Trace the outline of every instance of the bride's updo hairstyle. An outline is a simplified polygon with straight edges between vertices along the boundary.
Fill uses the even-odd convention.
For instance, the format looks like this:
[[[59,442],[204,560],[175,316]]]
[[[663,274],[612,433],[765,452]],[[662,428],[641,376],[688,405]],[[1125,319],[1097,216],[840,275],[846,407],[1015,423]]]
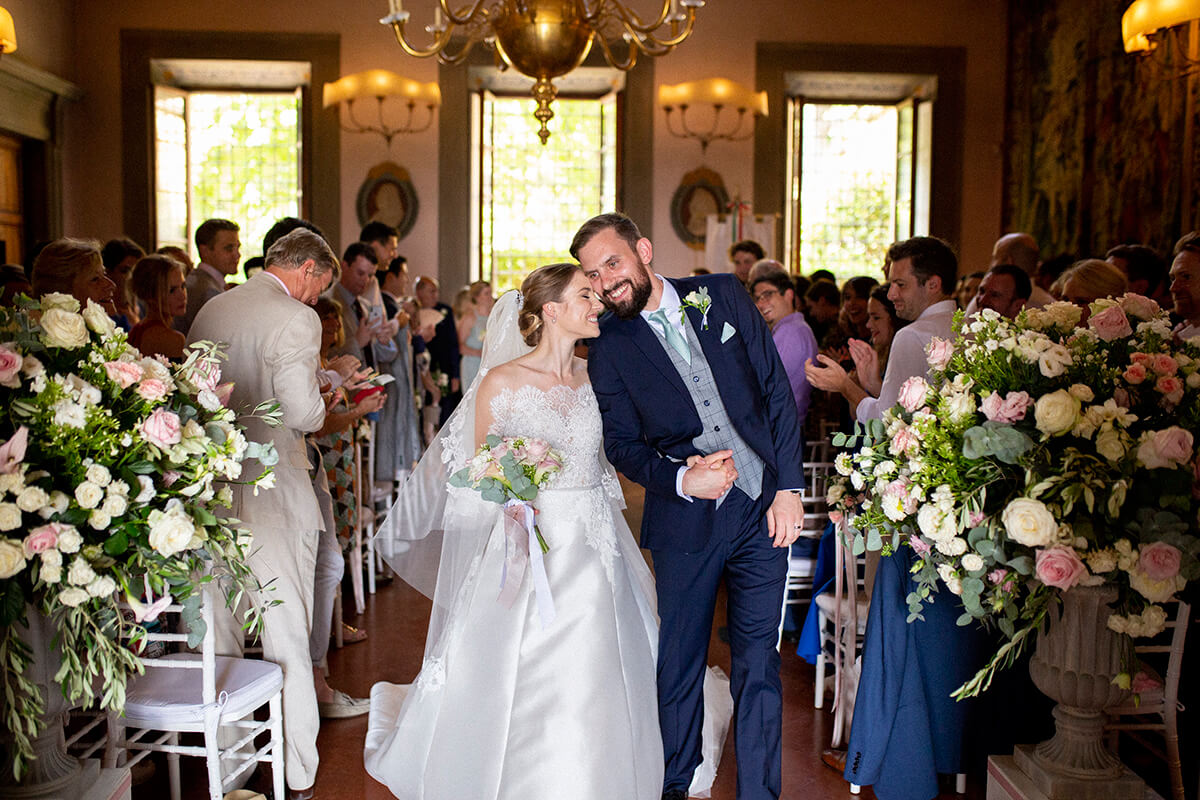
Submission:
[[[540,267],[526,277],[521,286],[523,301],[519,317],[519,328],[526,344],[534,348],[541,339],[544,323],[542,309],[545,303],[561,301],[574,276],[581,271],[579,265],[572,263],[556,263]]]

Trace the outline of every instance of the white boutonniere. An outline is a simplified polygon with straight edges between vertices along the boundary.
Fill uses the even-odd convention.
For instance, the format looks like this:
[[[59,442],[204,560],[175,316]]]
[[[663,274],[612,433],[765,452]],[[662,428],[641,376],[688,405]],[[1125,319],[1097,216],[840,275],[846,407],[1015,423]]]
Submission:
[[[708,326],[707,318],[708,312],[711,306],[711,298],[708,293],[707,287],[702,287],[691,292],[681,301],[681,307],[690,307],[699,311],[702,315],[702,329],[707,330]]]

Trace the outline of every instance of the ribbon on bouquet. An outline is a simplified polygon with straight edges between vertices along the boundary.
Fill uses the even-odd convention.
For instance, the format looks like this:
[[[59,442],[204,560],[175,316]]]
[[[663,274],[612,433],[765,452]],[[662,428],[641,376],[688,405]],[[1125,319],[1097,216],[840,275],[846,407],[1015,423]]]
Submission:
[[[510,608],[514,603],[523,580],[527,565],[532,561],[532,574],[533,588],[542,627],[546,628],[553,622],[556,612],[545,569],[543,552],[535,529],[534,510],[531,504],[523,500],[511,499],[504,504],[503,517],[505,540],[505,557],[502,569],[499,602]]]

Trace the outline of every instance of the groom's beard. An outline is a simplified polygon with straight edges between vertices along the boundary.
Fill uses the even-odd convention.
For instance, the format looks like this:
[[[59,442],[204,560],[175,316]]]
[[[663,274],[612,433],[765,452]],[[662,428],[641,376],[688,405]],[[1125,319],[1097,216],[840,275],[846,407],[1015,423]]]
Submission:
[[[625,279],[604,292],[601,298],[602,303],[621,319],[631,319],[639,314],[644,309],[652,291],[650,280],[646,271],[641,269],[637,280]],[[629,299],[623,302],[614,302],[609,299],[609,292],[616,290],[625,285],[629,285],[631,290]]]

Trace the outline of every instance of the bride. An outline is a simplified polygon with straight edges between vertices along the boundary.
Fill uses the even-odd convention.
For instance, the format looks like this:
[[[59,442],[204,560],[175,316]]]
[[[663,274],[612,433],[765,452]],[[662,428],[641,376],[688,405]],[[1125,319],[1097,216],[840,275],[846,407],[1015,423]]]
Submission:
[[[604,798],[656,799],[662,795],[663,761],[655,687],[657,628],[652,577],[620,512],[622,497],[615,473],[603,457],[601,420],[584,361],[573,356],[576,341],[600,335],[596,317],[602,307],[576,264],[555,264],[539,268],[497,303],[489,321],[480,374],[408,483],[380,532],[382,548],[401,577],[434,599],[422,670],[411,687],[381,682],[373,688],[365,755],[367,771],[400,798],[416,800]],[[545,585],[525,575],[512,606],[497,600],[506,553],[501,507],[468,488],[449,487],[446,477],[464,466],[488,434],[542,438],[563,455],[564,467],[536,497],[537,523],[550,549],[544,556]]]

